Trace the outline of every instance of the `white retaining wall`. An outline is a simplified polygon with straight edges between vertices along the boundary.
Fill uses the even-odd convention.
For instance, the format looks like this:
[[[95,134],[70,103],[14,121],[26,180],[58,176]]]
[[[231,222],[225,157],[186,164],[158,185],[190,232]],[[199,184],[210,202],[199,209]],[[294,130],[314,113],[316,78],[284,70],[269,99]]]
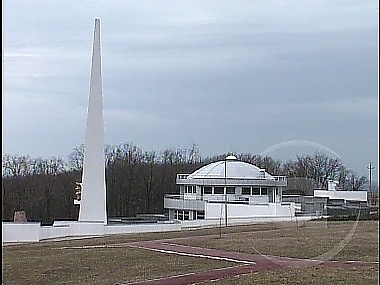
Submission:
[[[181,230],[181,223],[168,223],[146,224],[120,225],[105,225],[102,223],[93,223],[81,222],[61,221],[59,222],[54,222],[53,226],[41,226],[40,223],[22,223],[2,222],[2,229],[3,234],[2,239],[2,243],[34,242],[50,239],[70,237],[101,236],[106,235],[132,233],[154,232],[175,231]]]
[[[366,202],[367,200],[367,191],[350,191],[330,190],[314,190],[314,197],[326,197],[330,199],[342,199],[352,201],[359,201]]]
[[[271,222],[283,222],[288,221],[292,222],[293,221],[300,220],[299,216],[298,218],[287,216],[265,216],[267,217],[244,218],[228,218],[227,223],[228,226],[244,225]],[[190,221],[192,220],[181,221],[181,230],[185,229],[188,230],[201,228],[225,226],[225,220],[223,216],[222,218],[205,220],[196,220]],[[307,220],[312,219],[316,217],[302,217],[302,219]]]
[[[22,223],[2,222],[2,228],[3,232],[2,243],[33,242],[37,242],[41,240],[70,237],[100,236],[116,234],[154,232],[178,231],[184,228],[196,228],[208,226],[218,226],[222,220],[224,226],[224,203],[216,204],[208,203],[205,214],[206,220],[184,221],[180,223],[169,223],[139,224],[123,225],[117,224],[105,225],[102,223],[80,222],[74,221],[58,221],[54,222],[53,226],[41,226],[40,223]],[[287,205],[282,205],[278,203],[268,203],[270,204],[241,205],[227,204],[228,221],[228,225],[233,225],[256,222],[275,221],[291,221],[294,217],[294,203]]]
[[[295,213],[294,203],[286,204],[283,205],[279,203],[269,203],[265,204],[227,204],[227,214],[230,219],[245,219],[265,217],[294,217]],[[221,203],[207,203],[205,211],[205,219],[218,219],[222,216],[223,218],[225,214],[225,204]]]
[[[164,224],[166,223],[159,223],[155,224],[150,224],[128,225],[109,225],[105,226],[105,234],[109,235],[112,234],[137,233],[154,232],[178,231],[181,230],[181,224],[179,223],[175,224],[171,223]]]
[[[11,223],[3,222],[2,225],[2,231],[3,235],[2,242],[36,242],[40,240],[40,230],[41,226],[40,223]]]
[[[68,237],[70,234],[70,230],[69,226],[60,227],[48,226],[41,226],[39,230],[40,231],[40,235],[39,236],[40,240],[56,238]]]

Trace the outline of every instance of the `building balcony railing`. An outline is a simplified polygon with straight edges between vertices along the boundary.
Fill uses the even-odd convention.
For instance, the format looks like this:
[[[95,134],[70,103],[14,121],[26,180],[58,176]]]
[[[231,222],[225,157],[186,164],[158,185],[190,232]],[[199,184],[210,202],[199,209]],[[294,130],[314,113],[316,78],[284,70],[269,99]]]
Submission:
[[[177,174],[177,180],[180,179],[187,179],[187,177],[191,174]]]
[[[227,201],[229,203],[261,204],[266,204],[270,201],[267,195],[253,195],[249,196],[247,195],[243,195],[227,194],[227,196],[223,194],[206,194],[203,196],[187,194],[165,194],[164,199],[164,208],[177,208],[179,207],[184,209],[196,207],[197,208],[203,209],[206,203],[218,203]]]
[[[185,195],[165,194],[164,199],[164,208],[169,209],[187,209],[204,210],[205,208],[206,201],[200,196],[192,196],[192,197]]]
[[[274,177],[276,181],[287,181],[287,177],[285,176],[272,176]]]
[[[197,195],[185,194],[166,194],[165,193],[164,198],[176,199],[181,200],[185,199],[194,200],[204,200],[202,196]]]
[[[179,179],[177,176],[176,185],[202,185],[206,186],[219,185],[223,185],[226,183],[227,186],[250,186],[254,185],[263,186],[284,187],[287,186],[287,180],[285,176],[276,176],[274,180],[264,179],[256,179],[234,178],[226,178],[228,179],[220,178],[196,179],[189,179],[183,178]]]

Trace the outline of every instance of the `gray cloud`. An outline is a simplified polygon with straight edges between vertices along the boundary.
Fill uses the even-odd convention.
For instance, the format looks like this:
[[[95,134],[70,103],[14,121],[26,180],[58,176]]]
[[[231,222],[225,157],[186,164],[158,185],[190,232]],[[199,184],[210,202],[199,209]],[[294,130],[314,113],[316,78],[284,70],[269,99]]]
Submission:
[[[162,150],[173,147],[185,147],[196,142],[204,155],[212,155],[227,151],[259,153],[270,146],[288,140],[309,140],[327,146],[342,156],[349,167],[366,176],[369,160],[377,165],[378,79],[378,7],[375,1],[285,1],[58,1],[8,1],[3,2],[3,152],[26,153],[35,156],[66,156],[83,141],[89,86],[93,24],[94,17],[100,16],[102,23],[102,56],[105,129],[106,143],[114,144],[128,140],[147,150]]]

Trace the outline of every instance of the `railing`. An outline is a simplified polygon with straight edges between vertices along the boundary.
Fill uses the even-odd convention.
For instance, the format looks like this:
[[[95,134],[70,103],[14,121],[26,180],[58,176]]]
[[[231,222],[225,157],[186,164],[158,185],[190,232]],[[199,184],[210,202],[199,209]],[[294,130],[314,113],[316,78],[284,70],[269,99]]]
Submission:
[[[276,181],[286,181],[287,180],[286,176],[272,176],[274,177]]]
[[[222,183],[226,183],[228,185],[252,185],[253,181],[255,181],[254,183],[258,185],[277,186],[287,186],[287,176],[273,176],[275,180],[269,180],[264,177],[254,179],[250,178],[235,178],[227,177],[226,179],[222,177],[216,178],[202,178],[187,180],[187,179],[190,174],[177,174],[176,181],[177,184],[189,185],[193,185],[195,183],[200,183],[200,185],[218,185]]]
[[[196,195],[191,195],[191,199],[190,197],[189,199],[190,195],[188,194],[166,194],[165,193],[164,198],[170,199],[185,200],[183,199],[196,200],[204,200],[202,196]]]
[[[177,174],[177,179],[187,179],[187,177],[191,174]]]
[[[253,204],[262,203],[268,203],[267,199],[269,198],[266,196],[259,199],[258,200],[256,196],[251,198],[243,196],[232,194],[227,194],[227,198],[224,194],[206,194],[203,196],[195,195],[189,196],[191,195],[175,194],[165,194],[163,199],[171,199],[180,201],[183,200],[190,201],[194,201],[217,202],[222,202],[226,200],[226,197],[228,202],[247,203],[255,203]]]
[[[204,210],[206,201],[201,198],[203,197],[199,196],[195,196],[190,199],[183,195],[182,195],[165,194],[164,199],[164,208],[169,209],[187,209],[200,210]]]

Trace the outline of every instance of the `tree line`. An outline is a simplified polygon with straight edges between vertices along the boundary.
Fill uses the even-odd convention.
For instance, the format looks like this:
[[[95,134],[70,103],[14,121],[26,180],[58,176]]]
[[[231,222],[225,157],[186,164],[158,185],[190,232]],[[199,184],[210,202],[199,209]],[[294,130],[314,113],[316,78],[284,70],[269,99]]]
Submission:
[[[105,147],[105,156],[107,199],[107,211],[109,217],[131,217],[143,213],[163,213],[163,194],[178,193],[179,189],[175,182],[177,173],[191,173],[202,166],[215,161],[222,160],[231,153],[226,153],[210,157],[202,157],[196,144],[186,148],[169,149],[161,152],[153,151],[144,151],[136,145],[129,143],[122,143],[117,145],[109,145]],[[63,158],[52,157],[47,159],[33,158],[27,155],[17,155],[7,154],[3,155],[2,191],[3,203],[2,211],[3,221],[12,221],[14,212],[22,210],[26,212],[28,221],[37,221],[45,225],[52,224],[54,220],[77,220],[79,208],[73,204],[76,183],[81,181],[84,153],[84,144],[74,149],[66,162]],[[284,175],[289,178],[298,177],[310,178],[317,182],[319,188],[326,189],[328,180],[337,180],[344,190],[362,190],[367,181],[366,176],[358,176],[351,170],[346,169],[340,159],[317,152],[311,155],[297,156],[295,160],[285,161],[277,160],[272,157],[246,153],[233,153],[239,160],[256,165],[273,175]]]

